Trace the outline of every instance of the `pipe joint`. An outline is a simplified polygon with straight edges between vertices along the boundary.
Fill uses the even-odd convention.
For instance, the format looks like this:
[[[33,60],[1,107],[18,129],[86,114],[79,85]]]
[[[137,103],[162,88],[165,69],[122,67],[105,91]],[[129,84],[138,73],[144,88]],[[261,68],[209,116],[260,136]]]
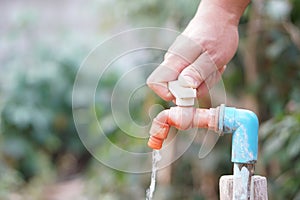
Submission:
[[[259,124],[258,119],[255,113],[251,111],[243,109],[238,109],[222,105],[220,106],[219,123],[219,132],[225,134],[232,133],[232,162],[237,163],[241,163],[250,164],[255,163],[257,159],[258,143],[258,128]]]

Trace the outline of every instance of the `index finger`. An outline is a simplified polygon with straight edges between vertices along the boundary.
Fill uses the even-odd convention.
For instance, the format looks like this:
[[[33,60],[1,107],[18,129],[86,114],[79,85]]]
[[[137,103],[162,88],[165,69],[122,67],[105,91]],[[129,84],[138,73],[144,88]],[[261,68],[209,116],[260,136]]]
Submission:
[[[193,40],[183,35],[179,35],[174,42],[170,47],[165,55],[164,60],[152,73],[148,78],[147,81],[148,86],[162,98],[167,101],[173,100],[174,98],[170,92],[168,88],[168,82],[172,81],[177,80],[179,75],[183,69],[195,61],[203,51],[203,48]]]

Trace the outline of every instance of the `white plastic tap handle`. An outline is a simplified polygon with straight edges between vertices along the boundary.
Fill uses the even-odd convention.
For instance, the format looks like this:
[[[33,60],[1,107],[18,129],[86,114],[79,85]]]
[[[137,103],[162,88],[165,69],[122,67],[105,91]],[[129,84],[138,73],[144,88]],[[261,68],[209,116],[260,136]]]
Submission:
[[[190,87],[184,87],[181,83],[180,81],[176,80],[177,81],[172,81],[168,83],[169,90],[176,99],[176,105],[181,106],[193,106],[194,104],[194,100],[196,97],[196,89],[194,89]]]

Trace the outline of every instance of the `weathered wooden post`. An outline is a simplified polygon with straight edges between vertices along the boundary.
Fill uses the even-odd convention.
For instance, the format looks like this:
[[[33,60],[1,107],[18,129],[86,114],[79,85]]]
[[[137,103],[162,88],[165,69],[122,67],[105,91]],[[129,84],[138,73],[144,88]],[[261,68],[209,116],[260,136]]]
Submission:
[[[266,178],[262,176],[255,175],[251,177],[250,190],[250,195],[248,199],[253,200],[268,200],[267,187],[267,180]],[[221,177],[219,182],[220,196],[220,200],[233,200],[233,193],[234,195],[233,188],[233,179],[234,179],[233,175],[225,175]]]

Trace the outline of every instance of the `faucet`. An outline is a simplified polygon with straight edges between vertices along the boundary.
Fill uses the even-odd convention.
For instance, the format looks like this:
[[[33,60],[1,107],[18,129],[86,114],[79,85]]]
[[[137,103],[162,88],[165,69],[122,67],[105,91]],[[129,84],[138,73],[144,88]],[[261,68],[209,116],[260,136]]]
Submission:
[[[169,130],[170,126],[174,126],[176,128],[180,130],[186,130],[190,128],[206,128],[217,131],[218,129],[218,108],[203,109],[194,107],[194,100],[196,97],[196,90],[189,87],[182,86],[182,82],[179,80],[167,83],[170,91],[176,99],[175,102],[177,106],[169,109],[164,110],[157,115],[154,119],[151,126],[150,131],[150,137],[148,142],[148,146],[153,149],[161,149],[163,142],[167,137]]]
[[[153,120],[150,130],[150,137],[148,141],[148,146],[153,149],[161,149],[164,140],[167,138],[170,126],[173,126],[180,130],[186,130],[190,128],[207,128],[216,132],[221,136],[225,134],[232,134],[232,145],[231,160],[234,164],[234,168],[233,173],[237,180],[233,183],[234,199],[248,199],[250,194],[250,189],[251,177],[254,173],[254,165],[257,161],[258,141],[258,128],[259,124],[258,119],[255,113],[251,111],[243,109],[239,109],[232,107],[228,107],[223,104],[215,108],[203,109],[194,107],[194,98],[196,98],[196,90],[188,87],[179,80],[167,83],[170,91],[176,99],[175,102],[177,106],[160,112]],[[240,175],[243,173],[245,174],[245,170],[247,175]]]

